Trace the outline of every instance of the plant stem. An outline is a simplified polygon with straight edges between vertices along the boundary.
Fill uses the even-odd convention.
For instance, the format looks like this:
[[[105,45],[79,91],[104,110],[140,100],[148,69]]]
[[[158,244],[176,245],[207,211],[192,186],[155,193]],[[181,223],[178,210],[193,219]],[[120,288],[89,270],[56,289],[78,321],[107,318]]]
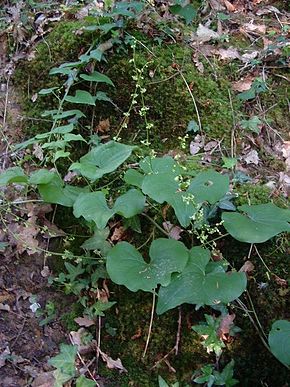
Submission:
[[[153,294],[152,304],[151,315],[150,322],[148,332],[145,348],[142,357],[144,358],[146,355],[149,343],[152,330],[153,321],[154,317],[155,304],[156,300],[156,293],[154,289]]]

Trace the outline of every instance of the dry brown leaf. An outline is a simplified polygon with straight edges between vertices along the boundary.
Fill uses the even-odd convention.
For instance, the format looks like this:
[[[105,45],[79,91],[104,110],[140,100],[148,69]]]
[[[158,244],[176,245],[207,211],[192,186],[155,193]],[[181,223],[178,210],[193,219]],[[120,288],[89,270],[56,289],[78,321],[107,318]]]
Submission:
[[[288,281],[284,279],[283,279],[278,276],[274,274],[273,275],[274,279],[276,283],[280,286],[284,287],[288,287]]]
[[[231,326],[233,325],[233,322],[235,318],[235,314],[227,314],[222,318],[219,329],[218,330],[218,335],[222,340],[226,340],[227,338],[226,334],[227,335],[229,334]]]
[[[223,6],[219,0],[209,0],[209,3],[212,9],[216,11],[220,11],[225,10],[225,6]]]
[[[114,231],[111,237],[110,238],[110,239],[113,243],[115,241],[119,241],[123,239],[126,232],[126,231],[123,226],[119,226],[121,227],[115,227]]]
[[[290,171],[290,141],[284,141],[282,147],[282,154],[285,160],[286,166],[286,170],[289,171]]]
[[[226,8],[229,12],[234,12],[236,9],[234,5],[232,4],[227,0],[223,0],[223,2]]]
[[[250,52],[244,53],[241,57],[242,62],[246,63],[256,58],[259,54],[259,52],[257,51],[252,51]]]
[[[74,172],[69,171],[64,177],[64,181],[66,182],[70,182],[74,179],[73,178],[77,176],[77,174],[78,173]]]
[[[74,319],[74,320],[79,326],[84,327],[89,327],[93,325],[95,325],[95,321],[92,320],[85,316],[83,317],[79,317]]]
[[[237,49],[233,47],[231,47],[227,49],[221,49],[217,50],[218,55],[220,55],[220,57],[222,60],[233,59],[240,59],[240,55]]]
[[[11,353],[9,348],[8,345],[0,355],[0,368],[1,368],[5,365],[6,357],[10,355],[10,353]]]
[[[39,375],[35,378],[31,386],[34,387],[54,387],[55,383],[55,379],[53,373],[53,371],[49,371],[51,372],[46,372]]]
[[[260,160],[258,154],[258,152],[256,150],[252,150],[249,152],[244,156],[243,155],[243,159],[246,163],[247,164],[253,164],[258,165]]]
[[[108,118],[104,120],[100,120],[98,126],[96,128],[96,132],[99,133],[104,134],[102,133],[107,133],[109,131],[110,127],[110,123],[109,118]]]
[[[106,364],[109,369],[117,369],[121,371],[126,373],[128,372],[124,366],[123,366],[121,361],[118,357],[116,360],[114,360],[109,356],[105,353],[103,351],[99,350],[101,356],[103,360]]]
[[[247,260],[241,268],[240,268],[239,272],[243,272],[248,273],[252,272],[254,270],[254,266],[252,262],[248,260]]]
[[[194,62],[196,67],[200,73],[204,73],[204,67],[203,63],[199,61],[199,57],[198,53],[195,53],[192,57],[193,62]]]
[[[266,25],[262,24],[254,24],[252,20],[250,23],[243,24],[241,28],[242,29],[249,33],[253,32],[264,35],[266,32]]]
[[[167,231],[170,238],[177,240],[181,239],[181,237],[180,235],[184,230],[178,226],[175,226],[168,221],[162,223],[164,230]]]
[[[218,33],[205,26],[201,24],[199,24],[199,25],[196,32],[196,36],[195,40],[199,41],[200,42],[207,42],[213,39],[217,39],[221,36]]]
[[[232,86],[233,90],[240,92],[246,91],[250,89],[255,78],[255,76],[248,76],[244,78],[242,78],[238,81],[232,83]]]
[[[190,146],[190,154],[193,155],[197,154],[203,147],[204,145],[204,136],[198,135],[196,137],[195,135],[194,141],[191,141]]]

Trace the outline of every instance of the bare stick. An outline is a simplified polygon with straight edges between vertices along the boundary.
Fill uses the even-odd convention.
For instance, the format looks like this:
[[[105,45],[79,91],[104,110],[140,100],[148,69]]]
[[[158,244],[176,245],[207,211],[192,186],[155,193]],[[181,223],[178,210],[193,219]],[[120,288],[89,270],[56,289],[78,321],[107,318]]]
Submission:
[[[177,309],[179,309],[178,326],[176,338],[175,349],[175,355],[178,355],[180,340],[181,332],[182,316],[182,311],[181,306]]]
[[[202,125],[198,109],[196,101],[194,96],[183,74],[180,70],[178,70],[180,75],[182,78],[186,86],[191,97],[192,98],[195,109],[197,116],[198,123],[201,134],[202,132]]]
[[[153,294],[152,307],[151,311],[151,315],[149,327],[148,332],[145,348],[142,357],[144,358],[146,355],[150,339],[151,335],[153,322],[155,306],[156,297],[156,293],[154,289]]]

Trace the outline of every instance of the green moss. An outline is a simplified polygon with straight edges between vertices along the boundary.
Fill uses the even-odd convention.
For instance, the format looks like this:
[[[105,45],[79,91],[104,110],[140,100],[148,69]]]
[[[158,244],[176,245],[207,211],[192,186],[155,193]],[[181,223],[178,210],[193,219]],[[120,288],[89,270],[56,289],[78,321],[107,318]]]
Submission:
[[[257,185],[252,184],[248,183],[250,184],[244,184],[236,188],[235,191],[238,195],[238,196],[235,200],[235,204],[239,206],[239,205],[248,204],[255,205],[260,204],[264,204],[269,202],[271,197],[271,190],[267,187],[264,185],[257,184]]]

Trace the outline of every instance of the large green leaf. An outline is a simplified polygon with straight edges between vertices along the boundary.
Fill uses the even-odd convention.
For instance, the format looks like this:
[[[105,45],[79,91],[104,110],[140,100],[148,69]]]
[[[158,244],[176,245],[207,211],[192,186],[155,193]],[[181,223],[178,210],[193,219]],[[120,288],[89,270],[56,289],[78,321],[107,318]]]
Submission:
[[[100,72],[94,71],[93,73],[89,74],[81,74],[80,77],[85,80],[92,82],[97,82],[109,84],[109,85],[114,86],[114,85],[110,78]]]
[[[278,360],[282,363],[290,366],[290,322],[286,320],[278,320],[273,323],[271,330],[269,334],[268,340],[271,351]]]
[[[144,180],[144,175],[134,169],[129,169],[125,172],[124,177],[124,181],[128,184],[135,186],[141,189],[143,180]]]
[[[132,152],[135,147],[127,145],[112,141],[105,144],[102,144],[94,148],[84,156],[81,158],[79,163],[73,163],[69,169],[79,172],[83,176],[88,178],[92,180],[96,180],[100,178],[105,174],[109,173],[115,170],[130,156]]]
[[[46,169],[40,169],[36,171],[31,173],[29,180],[29,183],[32,184],[38,185],[41,184],[46,184],[50,183],[53,179],[57,178],[59,176],[54,172],[50,171]]]
[[[159,284],[166,286],[170,283],[171,274],[175,272],[181,272],[184,268],[188,259],[188,251],[182,243],[177,241],[160,238],[152,242],[149,252],[151,259],[150,263],[145,262],[141,254],[130,244],[126,242],[119,243],[110,250],[107,259],[107,270],[109,275],[113,282],[121,285],[125,285],[129,290],[134,291],[140,290],[147,291],[151,291]]]
[[[145,197],[140,191],[135,189],[131,189],[126,193],[125,194],[118,197],[113,208],[114,212],[126,218],[130,218],[140,213],[144,210],[145,202],[146,198]]]
[[[144,179],[142,185],[142,189],[143,193],[147,195],[151,198],[159,203],[163,203],[165,201],[169,201],[173,194],[178,191],[179,185],[175,178],[176,176],[172,173],[160,173],[147,175]]]
[[[82,375],[76,379],[76,387],[95,387],[97,385],[95,381],[92,380],[87,378],[83,375]]]
[[[196,202],[202,202],[206,201],[212,204],[216,203],[218,201],[228,192],[229,188],[229,178],[227,175],[223,175],[213,170],[209,170],[200,173],[193,179],[188,189],[188,192],[194,195]]]
[[[276,235],[284,231],[290,231],[290,209],[282,209],[269,202],[268,204],[254,205],[253,206],[245,205],[238,207],[239,211],[245,214],[235,213],[223,213],[222,217],[225,229],[236,239],[242,242],[253,243],[262,243]]]
[[[95,97],[92,96],[89,92],[82,90],[77,90],[75,96],[71,96],[69,95],[65,97],[65,101],[78,104],[93,105],[95,105]]]
[[[27,181],[27,177],[21,167],[12,167],[5,170],[5,171],[0,174],[0,186],[3,186],[12,183],[19,183],[19,184],[28,182]]]
[[[168,203],[172,206],[175,212],[175,214],[179,222],[182,227],[187,227],[189,226],[192,219],[197,212],[199,208],[199,206],[194,203],[188,196],[185,192],[177,192],[168,199]]]
[[[92,192],[90,193],[86,193],[79,195],[73,206],[73,210],[74,216],[78,218],[82,216],[88,221],[94,221],[98,228],[101,229],[105,228],[108,221],[113,215],[114,211],[108,207],[105,196],[102,192]]]
[[[213,265],[208,265],[210,260],[210,251],[199,247],[193,247],[189,253],[189,260],[185,268],[181,274],[174,275],[170,283],[167,287],[161,287],[158,296],[157,313],[161,314],[184,303],[204,305],[211,305],[221,303],[227,303],[239,297],[246,288],[247,281],[245,273],[239,273],[235,272],[229,273],[225,273],[221,266],[217,266],[213,269]]]

